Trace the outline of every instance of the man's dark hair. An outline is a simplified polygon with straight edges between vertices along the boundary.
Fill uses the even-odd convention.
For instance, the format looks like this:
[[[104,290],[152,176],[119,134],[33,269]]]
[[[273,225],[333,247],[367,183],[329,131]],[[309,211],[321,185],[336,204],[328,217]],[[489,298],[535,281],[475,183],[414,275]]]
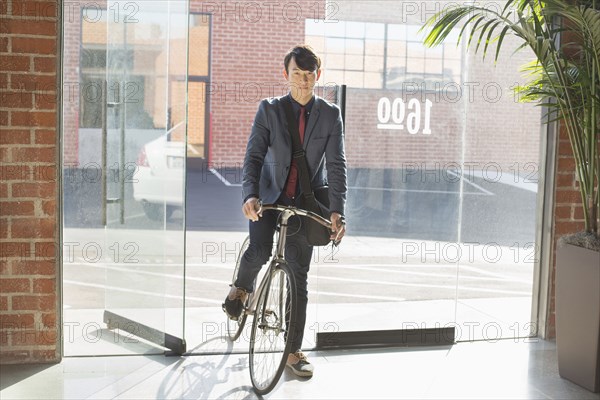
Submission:
[[[287,73],[289,73],[288,67],[290,61],[293,57],[295,61],[299,68],[305,71],[315,71],[321,67],[321,60],[315,53],[311,46],[307,45],[298,45],[291,49],[286,55],[284,59],[284,66]]]

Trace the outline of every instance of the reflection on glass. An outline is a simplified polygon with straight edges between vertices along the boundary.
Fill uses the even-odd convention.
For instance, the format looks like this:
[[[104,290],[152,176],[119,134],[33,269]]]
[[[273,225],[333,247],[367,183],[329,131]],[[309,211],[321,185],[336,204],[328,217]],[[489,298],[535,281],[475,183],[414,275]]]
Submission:
[[[306,42],[311,44],[310,45],[314,48],[313,49],[320,54],[324,54],[325,50],[325,38],[322,36],[307,36],[306,38]]]
[[[346,29],[345,36],[349,38],[364,38],[365,36],[365,22],[347,21],[345,25],[346,25]]]
[[[366,26],[365,37],[369,39],[377,39],[381,40],[384,39],[385,31],[385,25],[381,23],[366,23]]]
[[[365,39],[365,54],[368,55],[372,55],[383,56],[384,52],[384,44],[383,40],[371,40],[367,39],[366,41]]]
[[[523,165],[538,159],[540,118],[539,109],[515,103],[509,88],[522,79],[517,71],[531,56],[525,53],[502,59],[493,67],[466,53],[463,45],[456,45],[458,30],[454,30],[444,45],[428,50],[422,44],[421,22],[416,16],[392,15],[386,5],[365,1],[338,1],[340,24],[352,25],[365,21],[364,74],[356,70],[357,60],[334,58],[330,47],[325,48],[327,62],[324,74],[337,74],[348,87],[345,124],[349,187],[347,212],[349,236],[331,260],[323,253],[313,269],[318,290],[317,321],[320,331],[335,330],[347,331],[455,326],[458,340],[526,335],[531,309],[534,233],[537,184],[523,182]],[[342,39],[339,32],[324,25],[323,37],[327,40]],[[356,30],[351,40],[360,39]],[[469,82],[476,90],[469,89],[464,82]],[[450,2],[439,2],[440,9]],[[376,73],[385,69],[385,77]]]
[[[393,24],[388,24],[387,27],[387,36],[388,40],[399,40],[403,41],[407,40],[406,34],[406,30],[405,25]]]
[[[189,64],[188,71],[189,75],[207,76],[209,68],[209,52],[207,51],[209,44],[210,20],[209,16],[205,15],[198,15],[190,14],[189,39],[189,54],[187,55],[184,53],[178,56],[187,56],[189,59]]]
[[[187,1],[138,1],[135,5],[135,23],[124,23],[124,17],[131,16],[131,5],[110,1],[105,9],[92,9],[101,16],[93,20],[84,18],[90,11],[82,8],[83,19],[65,19],[64,58],[64,80],[77,82],[84,87],[72,98],[65,98],[63,120],[68,129],[63,132],[63,154],[65,175],[74,178],[63,180],[63,241],[75,250],[63,263],[65,318],[74,327],[65,338],[65,355],[162,353],[165,332],[183,339],[183,221],[185,174],[187,47]],[[152,341],[139,339],[144,325],[157,331]],[[106,310],[127,319],[107,319]],[[102,172],[106,173],[106,199],[103,196]],[[107,213],[104,224],[102,209]],[[79,114],[72,106],[78,104]]]
[[[346,39],[345,44],[346,55],[347,54],[354,54],[363,55],[364,51],[364,41],[362,40],[350,39]]]
[[[382,70],[383,61],[383,57],[378,57],[366,56],[364,59],[365,64],[364,67],[365,71],[376,71],[381,72]]]
[[[345,57],[345,65],[348,66],[347,70],[358,71],[362,71],[366,68],[363,64],[364,58],[362,55],[359,56],[347,54]]]
[[[344,54],[345,52],[345,40],[340,38],[328,37],[326,40],[326,48],[328,53],[335,54]]]

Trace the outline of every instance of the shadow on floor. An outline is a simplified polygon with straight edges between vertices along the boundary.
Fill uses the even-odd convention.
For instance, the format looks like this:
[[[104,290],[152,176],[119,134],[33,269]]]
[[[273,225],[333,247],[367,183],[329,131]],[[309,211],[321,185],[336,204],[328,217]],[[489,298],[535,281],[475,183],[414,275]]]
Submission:
[[[55,364],[22,364],[20,365],[0,365],[0,391],[42,372],[51,367]]]

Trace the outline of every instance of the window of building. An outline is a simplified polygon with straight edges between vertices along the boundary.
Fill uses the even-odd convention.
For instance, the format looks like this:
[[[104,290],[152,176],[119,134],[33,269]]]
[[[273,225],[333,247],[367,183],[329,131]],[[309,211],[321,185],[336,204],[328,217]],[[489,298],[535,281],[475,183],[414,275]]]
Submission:
[[[323,83],[342,83],[354,88],[381,89],[396,89],[411,85],[415,85],[423,90],[437,90],[452,83],[461,84],[462,49],[455,45],[458,32],[454,32],[444,45],[433,48],[426,48],[423,44],[423,34],[419,32],[420,25],[375,23],[350,21],[340,21],[329,23],[323,20],[307,19],[305,23],[305,39],[323,58]]]

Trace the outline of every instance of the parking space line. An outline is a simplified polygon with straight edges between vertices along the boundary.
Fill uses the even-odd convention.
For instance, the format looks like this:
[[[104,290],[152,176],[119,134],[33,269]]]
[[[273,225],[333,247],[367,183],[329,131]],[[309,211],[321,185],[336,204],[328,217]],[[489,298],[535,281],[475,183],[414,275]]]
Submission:
[[[209,171],[219,179],[225,186],[232,187],[241,187],[242,185],[243,184],[238,184],[232,183],[230,182],[215,169],[214,168],[210,168]]]
[[[399,302],[407,300],[405,298],[393,297],[381,296],[363,295],[343,293],[331,292],[325,292],[320,290],[316,292],[317,296],[323,295],[327,296],[340,297],[358,298],[365,299],[378,300],[397,301]]]
[[[348,189],[355,190],[389,191],[394,192],[426,193],[437,194],[460,194],[459,191],[428,190],[414,189],[388,188],[371,187],[349,186]],[[242,184],[231,183],[213,167],[208,170],[219,179],[225,186],[232,187],[241,187]],[[481,191],[481,193],[475,192],[464,192],[465,195],[495,195],[493,193],[472,182],[465,178],[464,178],[468,183],[477,189]]]
[[[362,266],[334,265],[326,265],[326,267],[332,267],[336,269],[352,269],[362,271],[368,271],[408,275],[440,278],[456,278],[456,274],[442,274],[435,272],[423,272],[399,270],[373,268]],[[531,284],[532,280],[516,279],[502,276],[498,274],[490,274],[490,276],[470,276],[460,275],[460,279],[507,282],[513,282]],[[475,273],[484,272],[474,268],[469,270]],[[463,265],[458,268],[465,268]]]
[[[424,287],[433,288],[437,288],[451,290],[455,291],[457,286],[437,285],[418,283],[413,284],[401,282],[375,281],[360,279],[344,278],[338,277],[324,276],[320,275],[318,279],[334,280],[336,281],[351,282],[365,284],[381,285],[426,288]],[[468,287],[461,286],[459,290],[491,293],[495,293],[519,295],[531,295],[530,292],[491,289]]]
[[[164,298],[170,298],[179,300],[183,300],[183,296],[172,295],[165,293],[159,293],[134,289],[111,286],[67,280],[64,280],[64,283],[81,286],[97,288],[101,289],[121,292],[126,293],[139,294],[149,296]],[[185,299],[221,305],[223,301],[217,300],[190,296],[186,296]]]
[[[464,181],[465,181],[472,186],[481,191],[489,195],[493,195],[495,194],[491,192],[478,185],[471,181],[467,178],[463,177]],[[455,173],[450,170],[447,170],[447,172],[457,177],[460,177],[460,175]]]
[[[136,270],[128,268],[123,268],[98,264],[86,264],[88,267],[97,268],[120,272],[126,272],[145,275],[151,276],[155,276],[163,278],[183,279],[183,274],[172,274],[139,270]],[[229,281],[219,280],[207,278],[194,277],[186,276],[185,279],[188,280],[206,282],[228,285],[232,282]],[[140,265],[138,264],[132,264],[135,265]]]
[[[402,269],[406,268],[433,269],[444,269],[455,270],[457,265],[449,264],[440,265],[430,264],[407,264],[403,263],[395,264],[351,264],[331,263],[320,263],[314,265],[319,268],[330,267],[337,269],[344,268],[363,270],[369,270],[370,267],[374,271],[404,273],[404,271],[393,270],[392,268]],[[71,262],[65,263],[65,265],[83,267],[102,268],[106,268],[124,272],[137,272],[149,274],[154,274],[166,277],[181,277],[181,275],[171,275],[158,272],[142,271],[129,268],[120,268],[117,266],[142,267],[182,267],[182,264],[175,263],[171,264],[155,263],[109,263],[113,266],[109,266],[101,263],[92,263],[83,261],[81,262]],[[460,265],[459,268],[501,280],[507,280],[509,279],[499,274],[483,270],[477,267],[469,265]],[[199,267],[223,269],[233,271],[233,265],[223,264],[199,263],[187,263],[185,267]],[[511,279],[512,281],[516,282],[529,283],[530,281]],[[416,274],[426,274],[437,275],[434,273],[408,272]],[[384,270],[371,267],[391,268]],[[473,279],[478,279],[475,277],[469,277]]]
[[[356,190],[368,190],[379,191],[402,192],[419,193],[440,194],[460,194],[460,191],[453,191],[431,190],[409,189],[389,188],[367,187],[349,187],[349,189]],[[476,195],[487,196],[494,194],[490,192],[486,193],[472,192],[464,192],[465,195]]]

